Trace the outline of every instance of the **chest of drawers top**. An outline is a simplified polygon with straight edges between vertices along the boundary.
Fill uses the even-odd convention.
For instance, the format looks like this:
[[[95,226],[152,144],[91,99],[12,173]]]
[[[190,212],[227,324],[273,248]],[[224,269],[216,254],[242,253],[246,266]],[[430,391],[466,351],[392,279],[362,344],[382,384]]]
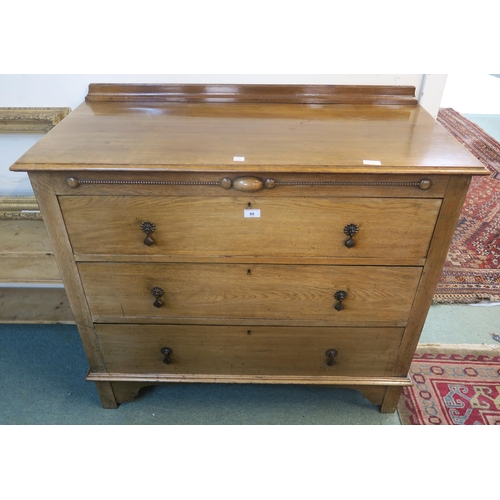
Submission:
[[[92,170],[205,172],[216,171],[339,173],[421,173],[431,174],[450,173],[482,174],[485,169],[470,153],[459,145],[416,101],[413,87],[295,85],[169,85],[95,84],[90,86],[86,101],[17,161],[11,170]]]

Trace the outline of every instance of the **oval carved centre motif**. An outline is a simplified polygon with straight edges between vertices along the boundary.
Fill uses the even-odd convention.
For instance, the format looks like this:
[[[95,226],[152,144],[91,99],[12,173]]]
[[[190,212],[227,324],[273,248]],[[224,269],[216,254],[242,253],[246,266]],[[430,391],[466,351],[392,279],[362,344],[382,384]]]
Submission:
[[[264,186],[264,182],[258,177],[247,176],[236,178],[233,182],[233,188],[240,191],[249,192],[253,192],[261,190]]]

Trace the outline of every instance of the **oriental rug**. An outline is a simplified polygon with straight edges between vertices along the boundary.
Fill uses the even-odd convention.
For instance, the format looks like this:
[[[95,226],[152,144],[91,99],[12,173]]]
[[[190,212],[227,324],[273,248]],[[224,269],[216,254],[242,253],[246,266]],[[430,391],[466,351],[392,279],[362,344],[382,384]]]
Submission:
[[[402,425],[500,425],[500,346],[482,345],[457,345],[420,344],[413,359],[409,374],[414,386],[404,388],[398,407],[398,411]]]
[[[448,254],[440,280],[434,296],[433,303],[476,303],[486,300],[492,302],[500,301],[500,144],[479,127],[452,109],[444,108],[439,110],[437,121],[459,142],[486,166],[491,172],[490,176],[473,177],[464,205]]]

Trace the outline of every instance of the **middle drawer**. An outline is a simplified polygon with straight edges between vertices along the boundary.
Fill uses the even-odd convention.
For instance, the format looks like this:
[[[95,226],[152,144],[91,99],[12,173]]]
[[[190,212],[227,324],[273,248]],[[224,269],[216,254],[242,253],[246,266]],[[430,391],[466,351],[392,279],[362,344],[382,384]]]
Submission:
[[[247,319],[268,324],[296,324],[328,325],[405,326],[422,270],[417,267],[293,265],[160,263],[102,263],[80,262],[78,267],[91,311],[96,322],[125,322],[164,321],[186,323],[201,323],[214,320],[236,324]]]

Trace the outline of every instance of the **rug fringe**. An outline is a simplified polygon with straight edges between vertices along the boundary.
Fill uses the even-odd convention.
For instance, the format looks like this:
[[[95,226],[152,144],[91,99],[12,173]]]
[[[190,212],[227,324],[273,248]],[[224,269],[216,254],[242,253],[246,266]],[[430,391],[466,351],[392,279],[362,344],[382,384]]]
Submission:
[[[434,295],[432,302],[432,304],[436,305],[441,304],[475,304],[483,302],[500,302],[500,295],[486,294],[438,294],[440,293]]]
[[[500,353],[500,346],[488,344],[449,344],[427,343],[423,343],[417,345],[417,352],[419,353],[423,351],[433,354],[440,353],[454,352],[455,354],[458,350],[465,351],[471,354],[482,353]]]

